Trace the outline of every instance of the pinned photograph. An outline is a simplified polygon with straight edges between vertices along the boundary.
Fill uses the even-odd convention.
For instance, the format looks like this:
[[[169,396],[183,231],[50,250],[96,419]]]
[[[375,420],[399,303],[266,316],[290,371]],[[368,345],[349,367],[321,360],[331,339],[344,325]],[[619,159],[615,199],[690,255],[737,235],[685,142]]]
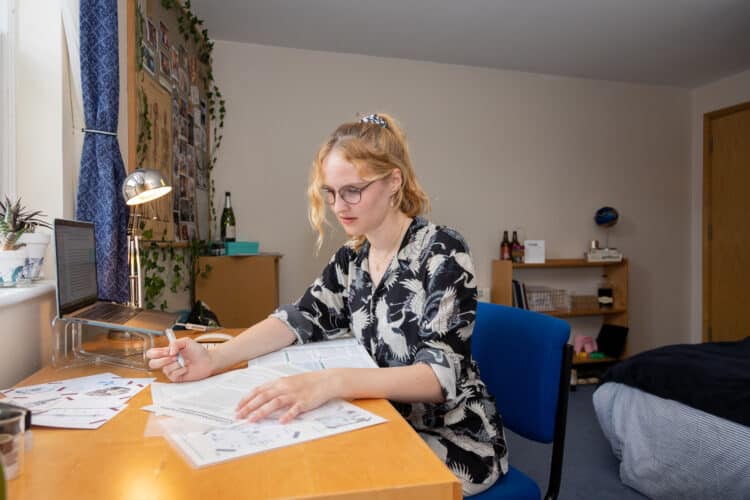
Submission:
[[[170,57],[167,52],[160,51],[160,71],[162,76],[169,78],[171,73],[170,64]]]
[[[155,73],[155,62],[153,50],[149,49],[147,45],[143,45],[143,67],[153,76]]]
[[[179,54],[177,50],[173,46],[171,49],[171,77],[176,83],[179,79]]]
[[[157,31],[156,27],[153,22],[148,18],[146,24],[147,25],[146,32],[146,42],[150,45],[152,49],[156,49],[157,39]]]
[[[170,48],[168,29],[164,23],[160,21],[159,26],[159,41],[162,48]]]
[[[188,67],[188,63],[187,52],[184,46],[180,45],[179,48],[179,64],[182,69],[186,71],[187,71]]]

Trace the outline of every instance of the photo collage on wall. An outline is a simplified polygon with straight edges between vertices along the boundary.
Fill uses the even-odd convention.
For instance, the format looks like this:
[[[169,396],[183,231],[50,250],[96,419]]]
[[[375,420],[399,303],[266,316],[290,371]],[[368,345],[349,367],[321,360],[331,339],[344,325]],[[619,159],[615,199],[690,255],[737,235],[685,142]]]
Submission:
[[[199,63],[195,53],[176,29],[171,33],[169,23],[144,15],[143,40],[143,66],[145,71],[171,94],[172,138],[172,215],[175,241],[187,241],[199,237],[196,198],[199,190],[203,191],[202,196],[206,197],[209,186],[208,167],[208,126],[205,90],[200,87],[205,81],[205,68]]]

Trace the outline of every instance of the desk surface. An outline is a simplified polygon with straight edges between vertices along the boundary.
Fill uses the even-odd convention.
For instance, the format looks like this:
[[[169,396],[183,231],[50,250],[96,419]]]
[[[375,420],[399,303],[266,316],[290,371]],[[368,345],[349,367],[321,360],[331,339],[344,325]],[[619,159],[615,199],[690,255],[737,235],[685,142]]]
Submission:
[[[52,498],[102,499],[253,498],[378,499],[461,499],[460,483],[399,414],[386,400],[359,400],[354,404],[388,419],[386,423],[318,440],[266,452],[195,470],[163,437],[143,437],[150,413],[139,408],[151,403],[150,387],[135,396],[124,411],[96,431],[33,427],[33,449],[26,453],[22,475],[8,483],[9,498],[14,500]],[[109,371],[122,376],[134,377],[155,376],[161,381],[167,381],[161,372],[147,372],[102,365],[62,369],[44,368],[17,385],[27,385]]]

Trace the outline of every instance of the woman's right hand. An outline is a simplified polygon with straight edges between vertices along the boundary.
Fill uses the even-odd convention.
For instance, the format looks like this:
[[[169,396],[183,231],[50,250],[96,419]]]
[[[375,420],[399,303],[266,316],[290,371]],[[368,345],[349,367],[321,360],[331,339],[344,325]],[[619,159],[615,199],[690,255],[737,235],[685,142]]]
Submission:
[[[213,370],[213,358],[210,352],[198,343],[189,338],[179,338],[169,346],[149,349],[146,353],[151,369],[161,369],[172,382],[183,382],[203,379],[211,375]],[[180,366],[177,360],[177,353],[181,353],[184,360],[184,367]]]

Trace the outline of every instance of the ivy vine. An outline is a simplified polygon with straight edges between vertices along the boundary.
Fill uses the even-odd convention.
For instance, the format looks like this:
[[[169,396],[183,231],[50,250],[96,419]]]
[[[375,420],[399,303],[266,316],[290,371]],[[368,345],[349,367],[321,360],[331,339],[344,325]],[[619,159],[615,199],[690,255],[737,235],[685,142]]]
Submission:
[[[198,240],[191,240],[190,245],[186,247],[176,247],[172,245],[163,245],[152,240],[142,255],[142,269],[144,277],[144,304],[146,308],[153,309],[157,307],[157,301],[161,298],[158,308],[162,310],[167,310],[168,306],[167,300],[161,297],[164,290],[167,286],[174,295],[182,291],[189,291],[191,305],[195,303],[195,284],[198,277],[207,278],[212,269],[211,265],[207,264],[201,268],[198,263],[198,257],[206,254],[206,244]],[[145,238],[149,230],[144,231]]]

